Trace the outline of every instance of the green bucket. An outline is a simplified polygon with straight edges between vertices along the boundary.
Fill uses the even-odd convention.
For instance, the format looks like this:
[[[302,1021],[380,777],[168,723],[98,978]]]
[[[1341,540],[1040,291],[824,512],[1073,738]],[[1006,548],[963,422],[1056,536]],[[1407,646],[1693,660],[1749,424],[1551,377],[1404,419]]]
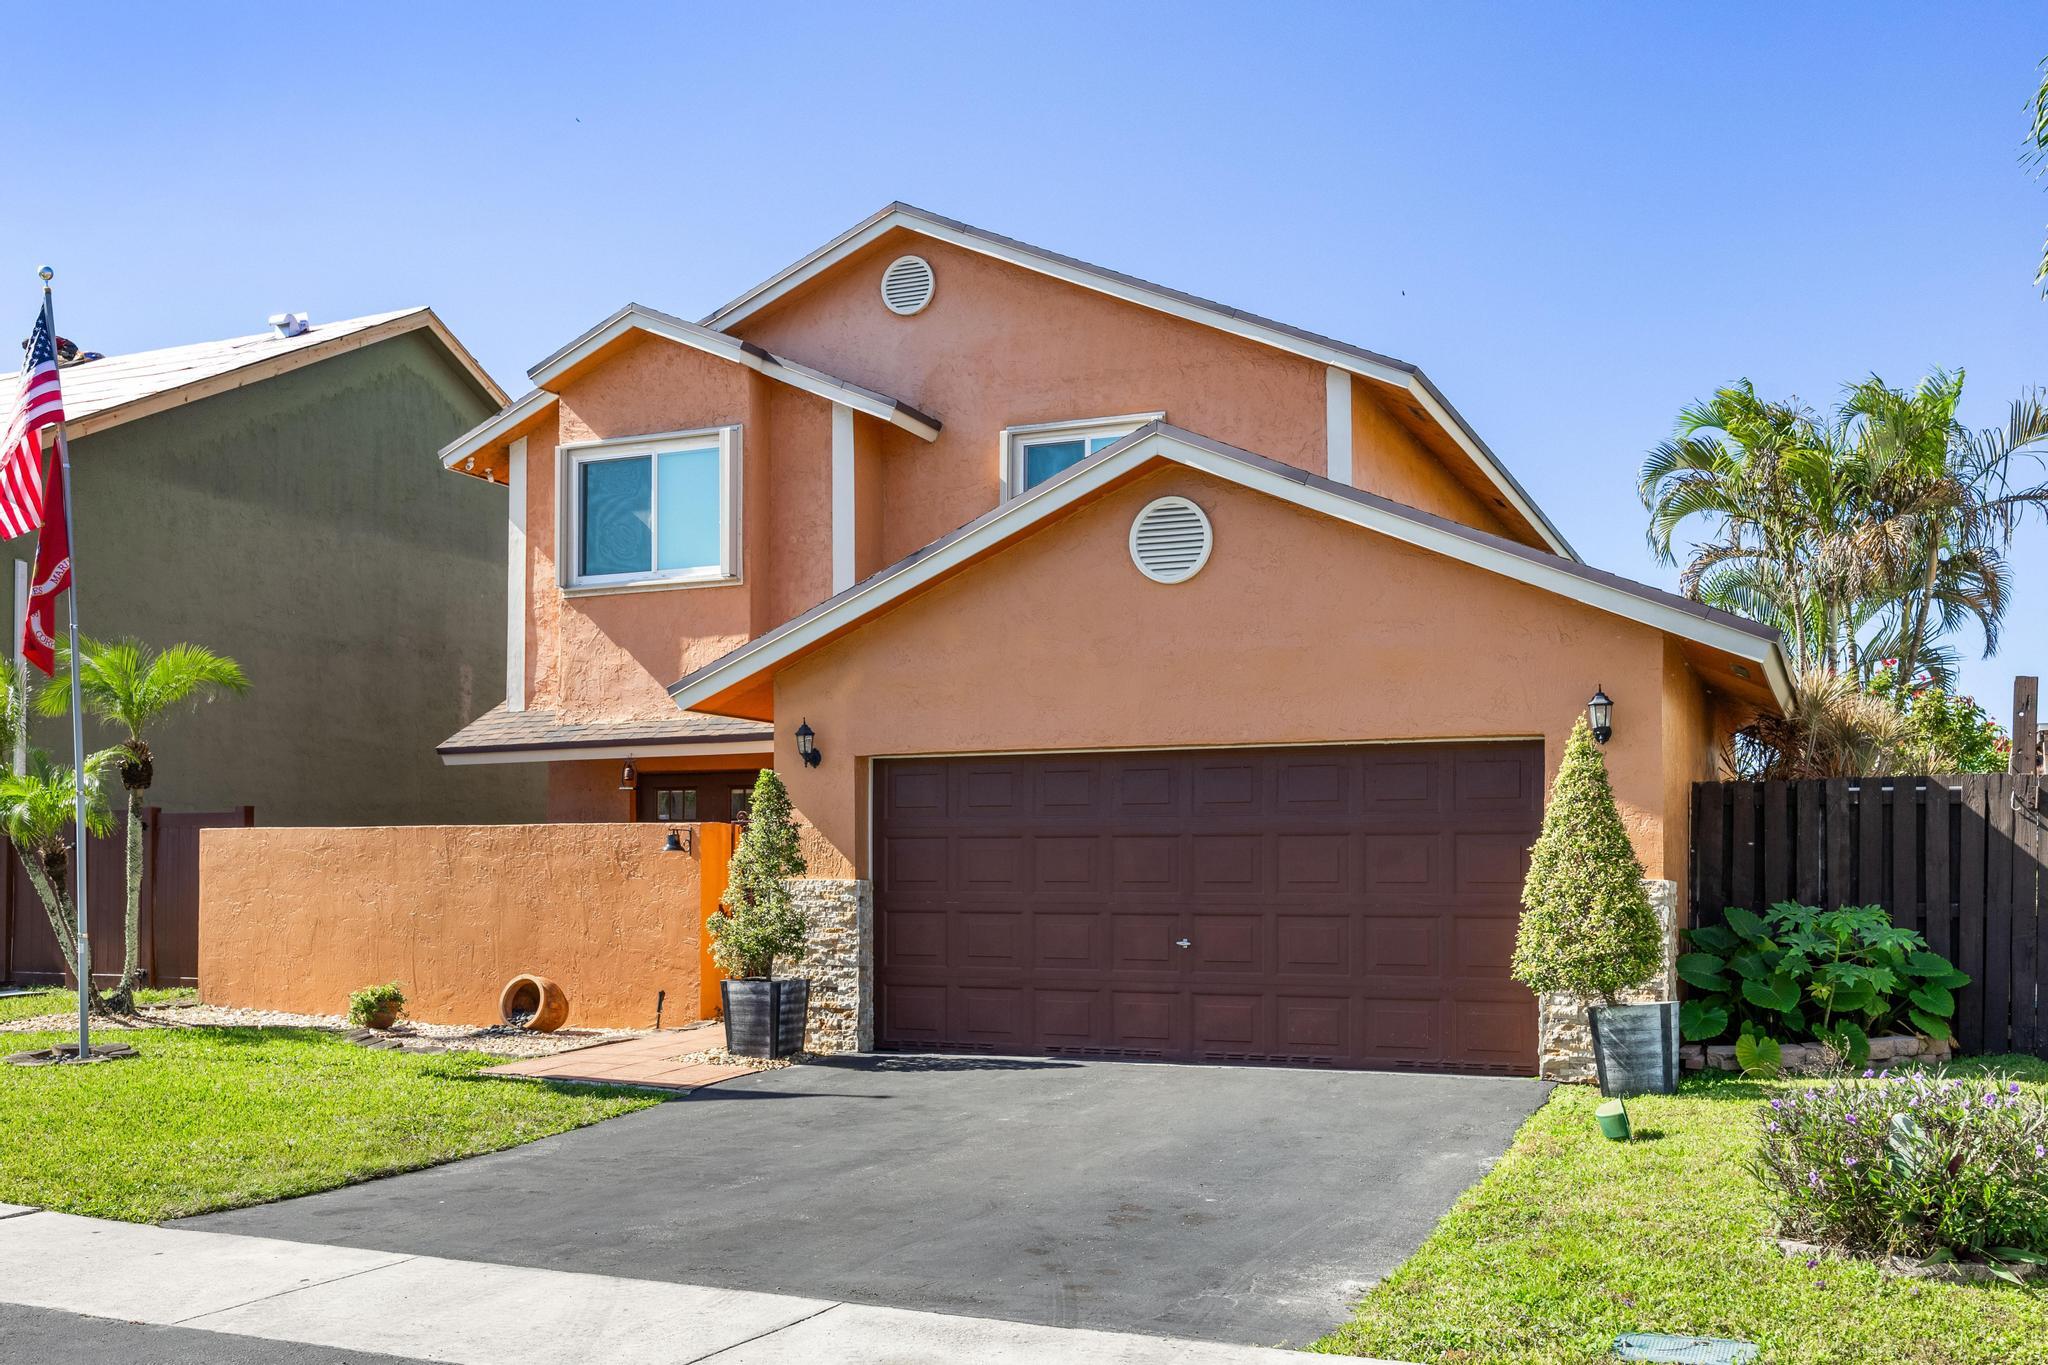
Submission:
[[[1630,1123],[1624,1103],[1619,1099],[1609,1099],[1595,1109],[1595,1116],[1601,1131],[1606,1138],[1616,1141],[1627,1141],[1630,1136]]]

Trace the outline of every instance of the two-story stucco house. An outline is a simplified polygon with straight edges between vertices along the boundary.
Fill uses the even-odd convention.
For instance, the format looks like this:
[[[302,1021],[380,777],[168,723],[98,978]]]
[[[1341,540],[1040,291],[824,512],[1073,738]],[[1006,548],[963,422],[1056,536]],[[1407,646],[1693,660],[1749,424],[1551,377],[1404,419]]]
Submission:
[[[553,820],[718,820],[764,764],[783,772],[804,821],[817,899],[857,937],[861,1037],[881,1047],[1534,1072],[1538,1045],[1536,1002],[1507,975],[1526,856],[1565,734],[1597,688],[1614,698],[1609,768],[1648,875],[1684,877],[1687,796],[1733,725],[1786,697],[1785,665],[1773,631],[1587,566],[1448,401],[1413,365],[896,204],[696,323],[636,305],[622,309],[533,368],[534,390],[443,451],[448,468],[512,488],[506,702],[442,745],[448,763],[545,761]]]

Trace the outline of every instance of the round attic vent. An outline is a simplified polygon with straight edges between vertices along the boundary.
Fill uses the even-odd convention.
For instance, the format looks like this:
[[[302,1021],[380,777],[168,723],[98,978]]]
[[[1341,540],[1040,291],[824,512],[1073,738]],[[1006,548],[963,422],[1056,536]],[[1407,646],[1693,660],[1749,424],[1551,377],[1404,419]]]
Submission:
[[[931,302],[935,289],[934,273],[929,263],[920,256],[909,255],[898,258],[884,272],[881,283],[881,292],[884,303],[895,315],[908,316],[920,312]]]
[[[1135,566],[1151,580],[1169,585],[1183,582],[1195,575],[1205,564],[1213,547],[1213,533],[1210,521],[1200,507],[1182,496],[1165,496],[1148,503],[1133,520],[1129,538],[1130,552]]]

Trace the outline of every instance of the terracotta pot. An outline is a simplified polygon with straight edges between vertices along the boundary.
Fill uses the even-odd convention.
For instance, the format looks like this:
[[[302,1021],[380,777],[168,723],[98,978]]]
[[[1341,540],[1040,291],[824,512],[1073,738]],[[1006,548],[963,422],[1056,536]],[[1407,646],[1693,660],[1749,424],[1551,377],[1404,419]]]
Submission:
[[[551,1032],[561,1027],[568,1017],[569,1003],[565,992],[549,978],[523,973],[508,982],[501,993],[499,1005],[503,1022],[537,1032]],[[520,1015],[530,1016],[521,1022]]]
[[[395,1024],[399,1014],[398,1008],[393,1007],[378,1010],[365,1018],[365,1026],[374,1030],[387,1030]]]
[[[807,1017],[808,979],[745,978],[724,980],[720,984],[728,1052],[740,1056],[782,1058],[803,1052]]]

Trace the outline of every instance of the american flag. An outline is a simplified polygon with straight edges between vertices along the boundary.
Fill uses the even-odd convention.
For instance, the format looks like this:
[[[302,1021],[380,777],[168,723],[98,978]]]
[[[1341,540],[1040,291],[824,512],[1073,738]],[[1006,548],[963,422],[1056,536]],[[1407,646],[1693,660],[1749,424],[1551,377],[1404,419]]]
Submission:
[[[27,345],[17,400],[7,415],[4,437],[0,437],[0,539],[11,539],[39,528],[43,522],[45,501],[42,451],[39,433],[45,428],[65,421],[57,359],[45,312],[39,311]]]

